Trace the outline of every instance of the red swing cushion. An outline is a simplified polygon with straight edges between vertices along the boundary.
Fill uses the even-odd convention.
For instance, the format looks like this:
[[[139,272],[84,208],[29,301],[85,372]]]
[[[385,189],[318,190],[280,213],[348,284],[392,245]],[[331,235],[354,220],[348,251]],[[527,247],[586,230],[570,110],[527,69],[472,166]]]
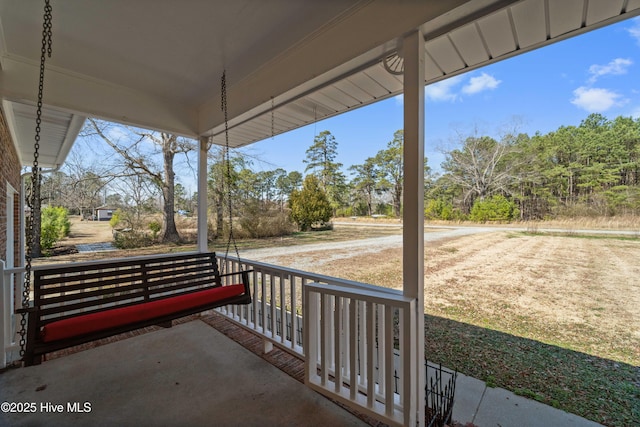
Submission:
[[[201,306],[206,306],[233,297],[243,295],[245,291],[245,286],[240,284],[218,287],[144,303],[74,317],[53,322],[46,325],[41,329],[42,341],[50,342],[83,335],[129,324],[144,321]]]

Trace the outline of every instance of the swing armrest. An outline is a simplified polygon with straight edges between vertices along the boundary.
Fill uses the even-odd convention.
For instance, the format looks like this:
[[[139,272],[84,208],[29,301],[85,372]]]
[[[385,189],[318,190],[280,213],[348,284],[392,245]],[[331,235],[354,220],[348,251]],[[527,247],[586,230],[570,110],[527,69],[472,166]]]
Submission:
[[[238,275],[241,275],[242,279],[241,282],[244,286],[246,295],[250,295],[250,293],[249,278],[248,273],[253,272],[253,270],[244,270],[242,271],[233,272],[222,274],[219,277],[219,278]]]

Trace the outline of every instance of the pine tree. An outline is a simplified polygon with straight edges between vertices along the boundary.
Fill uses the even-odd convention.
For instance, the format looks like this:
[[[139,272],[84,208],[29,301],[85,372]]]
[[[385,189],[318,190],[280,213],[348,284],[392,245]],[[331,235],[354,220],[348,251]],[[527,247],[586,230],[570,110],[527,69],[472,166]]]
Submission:
[[[307,159],[303,162],[308,164],[304,172],[310,172],[318,178],[320,186],[327,195],[334,212],[343,204],[344,195],[346,191],[346,180],[344,174],[339,170],[343,165],[335,161],[337,154],[337,142],[331,132],[327,131],[323,131],[314,138],[314,143],[306,152]]]

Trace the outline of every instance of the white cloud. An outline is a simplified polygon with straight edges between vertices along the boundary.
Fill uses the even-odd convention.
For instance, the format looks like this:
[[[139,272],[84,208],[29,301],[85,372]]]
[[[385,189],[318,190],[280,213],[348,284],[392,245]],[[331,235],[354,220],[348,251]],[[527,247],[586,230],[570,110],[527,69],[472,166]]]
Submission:
[[[573,91],[574,97],[571,101],[571,103],[591,113],[603,112],[611,108],[622,104],[626,101],[619,99],[623,96],[607,89],[595,88],[589,88],[582,86]]]
[[[619,75],[626,74],[629,66],[633,64],[633,60],[626,58],[617,58],[605,65],[599,65],[595,64],[590,66],[589,73],[591,76],[588,81],[590,83],[594,83],[599,77],[607,75]]]
[[[455,76],[445,80],[426,86],[425,91],[425,97],[427,100],[438,101],[453,101],[457,100],[458,96],[454,91],[454,87],[461,83],[464,77],[460,76]]]
[[[469,82],[462,88],[462,92],[468,95],[475,94],[487,90],[491,90],[496,89],[501,82],[492,76],[485,73],[483,73],[479,76],[470,78]]]
[[[631,20],[632,26],[628,28],[627,27],[627,31],[631,36],[631,37],[635,39],[638,45],[640,45],[640,17],[637,17]]]
[[[119,142],[122,139],[130,139],[131,135],[124,126],[112,125],[114,126],[108,126],[104,132],[109,139],[115,142]]]
[[[501,81],[486,73],[482,73],[481,75],[469,78],[467,83],[459,89],[457,87],[465,81],[466,77],[462,75],[455,76],[439,82],[426,86],[425,91],[425,99],[433,101],[448,101],[453,102],[460,99],[460,94],[473,95],[483,91],[496,89],[499,85]]]

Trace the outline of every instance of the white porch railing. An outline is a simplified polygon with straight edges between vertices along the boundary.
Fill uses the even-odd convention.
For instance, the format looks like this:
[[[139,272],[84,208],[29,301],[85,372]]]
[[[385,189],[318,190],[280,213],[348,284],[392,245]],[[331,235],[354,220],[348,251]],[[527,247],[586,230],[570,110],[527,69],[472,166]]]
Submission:
[[[263,336],[267,341],[304,356],[306,361],[306,382],[311,388],[393,425],[416,425],[416,413],[417,365],[412,358],[415,354],[415,344],[411,337],[416,331],[415,300],[405,297],[398,291],[243,259],[228,258],[224,267],[224,271],[253,270],[250,275],[253,303],[248,306],[229,306],[216,309],[220,313]]]
[[[307,284],[304,289],[305,318],[305,329],[308,339],[305,343],[306,361],[306,383],[312,388],[350,406],[356,406],[392,425],[416,425],[415,396],[417,372],[412,361],[414,347],[411,334],[415,329],[415,300],[401,296],[392,296],[385,292],[345,288],[338,286]],[[394,334],[397,323],[399,334]]]
[[[0,368],[3,368],[20,358],[19,337],[18,332],[20,325],[20,320],[21,316],[14,313],[21,300],[22,291],[22,287],[24,283],[24,268],[5,268],[5,263],[0,259],[0,306],[3,310],[0,314],[0,335],[2,346],[2,357],[0,361]]]
[[[222,272],[238,272],[241,267],[245,270],[253,270],[249,275],[253,302],[250,306],[225,306],[215,310],[243,326],[252,330],[264,337],[268,341],[304,357],[303,340],[303,306],[302,301],[303,287],[308,283],[324,284],[330,286],[340,286],[352,289],[381,292],[394,297],[403,295],[400,291],[337,278],[245,259],[238,260],[230,257],[225,260],[222,256],[218,256]],[[284,325],[282,321],[282,308],[284,308]]]

